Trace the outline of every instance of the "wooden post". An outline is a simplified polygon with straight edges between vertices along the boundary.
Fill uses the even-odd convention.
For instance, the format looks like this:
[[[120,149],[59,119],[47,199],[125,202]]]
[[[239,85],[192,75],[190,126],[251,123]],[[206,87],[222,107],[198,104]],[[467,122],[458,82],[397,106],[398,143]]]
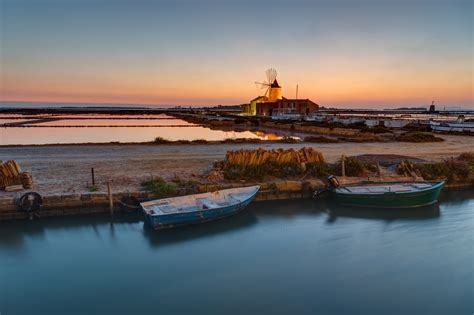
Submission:
[[[345,167],[345,155],[342,155],[341,158],[341,171],[342,177],[345,177],[346,176]]]
[[[113,205],[113,198],[111,190],[110,182],[107,182],[108,196],[109,202],[109,206],[110,214],[112,215],[114,214]]]
[[[381,171],[379,162],[377,160],[376,164],[377,172],[379,178],[381,178]]]
[[[94,172],[94,168],[91,168],[91,172],[92,182],[92,186],[95,186],[95,179]]]

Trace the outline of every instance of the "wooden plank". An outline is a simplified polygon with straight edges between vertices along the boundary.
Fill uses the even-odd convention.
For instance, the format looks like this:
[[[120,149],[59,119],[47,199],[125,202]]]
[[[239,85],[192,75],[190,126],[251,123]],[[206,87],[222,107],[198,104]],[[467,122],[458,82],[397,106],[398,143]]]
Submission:
[[[11,186],[6,186],[5,189],[6,192],[12,192],[19,191],[23,190],[23,186],[21,185],[13,185]]]

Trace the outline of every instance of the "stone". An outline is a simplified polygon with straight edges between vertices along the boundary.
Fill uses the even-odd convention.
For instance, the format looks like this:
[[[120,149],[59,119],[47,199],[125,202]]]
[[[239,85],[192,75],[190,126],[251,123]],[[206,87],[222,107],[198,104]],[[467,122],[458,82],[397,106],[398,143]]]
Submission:
[[[108,195],[106,193],[102,193],[98,192],[99,193],[91,193],[91,200],[94,201],[104,201],[108,200]]]
[[[66,194],[68,195],[63,195],[62,194],[61,199],[63,202],[67,202],[80,201],[81,199],[81,195],[79,194]]]
[[[301,192],[303,185],[301,181],[287,181],[285,182],[286,186],[286,191],[293,192]]]
[[[309,187],[310,190],[313,191],[316,189],[320,188],[325,186],[325,183],[322,181],[318,179],[310,179],[305,181],[305,186]]]

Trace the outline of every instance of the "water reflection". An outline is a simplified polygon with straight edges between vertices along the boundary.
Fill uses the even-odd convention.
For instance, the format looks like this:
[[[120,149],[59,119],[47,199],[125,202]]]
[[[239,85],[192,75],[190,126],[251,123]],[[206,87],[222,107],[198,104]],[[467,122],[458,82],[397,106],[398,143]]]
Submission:
[[[436,218],[440,216],[440,209],[439,204],[435,204],[429,206],[417,208],[403,209],[389,209],[367,208],[360,207],[356,208],[337,205],[328,206],[324,210],[328,215],[327,223],[335,223],[339,217],[357,218],[381,220],[389,222],[402,219],[407,220],[419,220]]]
[[[137,214],[118,214],[112,218],[110,216],[101,214],[93,214],[81,216],[47,218],[28,221],[30,220],[21,220],[5,222],[0,222],[0,248],[13,249],[20,249],[25,245],[27,237],[39,240],[45,239],[47,231],[56,230],[67,230],[80,229],[86,227],[91,227],[98,239],[101,238],[100,227],[106,225],[110,225],[110,234],[111,238],[115,238],[115,229],[114,224],[130,224],[137,223],[142,221],[142,216]]]
[[[196,225],[185,226],[178,229],[171,229],[156,231],[151,228],[145,223],[143,225],[143,229],[144,235],[152,247],[165,246],[187,241],[197,240],[201,238],[217,236],[220,234],[224,234],[241,230],[255,225],[258,221],[254,212],[250,211],[244,211],[240,213],[228,218]]]

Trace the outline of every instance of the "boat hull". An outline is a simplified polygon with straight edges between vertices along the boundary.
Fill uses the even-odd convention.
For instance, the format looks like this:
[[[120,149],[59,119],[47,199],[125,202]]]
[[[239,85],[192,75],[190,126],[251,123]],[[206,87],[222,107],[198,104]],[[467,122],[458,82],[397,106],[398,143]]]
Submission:
[[[332,193],[338,203],[348,206],[384,208],[410,208],[421,207],[433,204],[437,202],[440,194],[444,186],[444,182],[442,182],[429,189],[421,191],[405,193],[389,192],[381,194],[345,194],[332,191]]]
[[[236,205],[231,205],[215,209],[211,209],[198,211],[179,213],[172,213],[172,214],[156,216],[156,215],[145,214],[145,221],[155,230],[167,229],[182,226],[208,222],[228,217],[237,214],[252,202],[256,195],[256,191],[251,197]]]

